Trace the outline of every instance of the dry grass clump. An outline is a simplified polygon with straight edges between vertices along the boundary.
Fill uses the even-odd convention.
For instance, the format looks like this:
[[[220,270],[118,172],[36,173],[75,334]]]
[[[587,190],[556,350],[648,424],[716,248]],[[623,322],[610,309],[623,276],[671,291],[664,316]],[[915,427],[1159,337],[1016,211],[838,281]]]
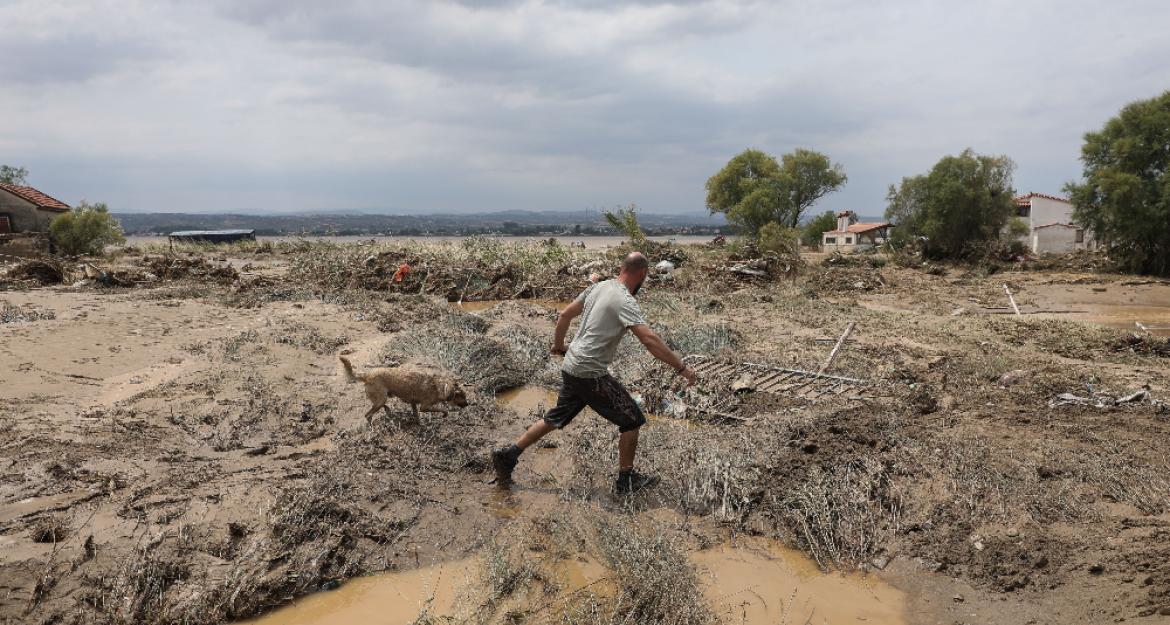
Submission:
[[[491,337],[449,321],[462,319],[453,315],[447,322],[397,334],[394,340],[381,353],[378,360],[388,365],[411,361],[444,369],[458,376],[464,384],[487,393],[493,393],[530,382],[547,362],[547,348],[535,349],[535,339],[518,332],[507,333],[501,338]]]
[[[325,336],[320,330],[300,322],[285,321],[280,324],[275,334],[275,342],[309,350],[317,354],[322,355],[335,353],[339,347],[349,342],[348,336]]]
[[[65,539],[69,534],[69,530],[68,523],[63,519],[57,516],[50,516],[40,517],[32,526],[31,531],[31,537],[34,542],[41,543],[58,543]]]
[[[684,547],[679,540],[664,532],[639,528],[632,520],[620,518],[614,521],[599,521],[596,532],[596,542],[604,562],[613,571],[616,593],[611,597],[598,598],[595,594],[591,600],[577,606],[564,617],[565,625],[591,623],[611,624],[626,623],[657,623],[665,625],[708,625],[718,622],[703,598],[696,572],[686,557]]]
[[[1139,459],[1126,450],[1126,446],[1118,442],[1096,437],[1097,452],[1087,454],[1076,463],[1077,478],[1099,489],[1100,493],[1114,501],[1127,503],[1150,515],[1158,515],[1170,510],[1170,465],[1164,455],[1161,463],[1155,464]]]
[[[801,544],[821,566],[854,567],[865,561],[895,534],[903,504],[888,469],[876,458],[864,457],[847,463],[826,467],[812,466],[804,480],[797,484],[794,491],[781,495],[777,505],[782,515],[796,531]]]
[[[717,430],[712,427],[691,427],[685,422],[672,419],[655,419],[642,432],[639,443],[638,469],[663,478],[648,496],[657,502],[663,502],[687,514],[709,515],[721,522],[740,522],[758,500],[765,456],[773,452],[745,431]],[[601,484],[607,489],[616,475],[616,433],[612,425],[590,415],[584,415],[574,422],[572,430],[566,431],[568,454],[574,461],[572,473],[561,486],[569,496],[590,497]]]

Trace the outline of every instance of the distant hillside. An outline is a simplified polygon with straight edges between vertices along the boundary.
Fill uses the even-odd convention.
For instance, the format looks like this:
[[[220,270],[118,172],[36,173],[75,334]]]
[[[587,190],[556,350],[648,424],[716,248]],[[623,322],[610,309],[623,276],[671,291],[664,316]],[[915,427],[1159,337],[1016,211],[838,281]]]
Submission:
[[[460,235],[483,234],[530,235],[576,234],[585,235],[615,233],[597,213],[536,211],[506,211],[502,212],[460,215],[295,214],[285,215],[199,214],[173,213],[114,213],[126,233],[132,235],[166,234],[177,230],[252,229],[265,236],[326,235]],[[642,214],[639,219],[648,234],[706,234],[728,229],[722,216]]]

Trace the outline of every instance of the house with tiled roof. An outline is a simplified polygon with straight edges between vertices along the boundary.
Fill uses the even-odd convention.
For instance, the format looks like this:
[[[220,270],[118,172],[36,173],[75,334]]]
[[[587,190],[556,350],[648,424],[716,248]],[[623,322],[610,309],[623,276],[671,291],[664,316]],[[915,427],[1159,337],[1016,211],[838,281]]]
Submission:
[[[1098,243],[1095,237],[1083,227],[1075,223],[1073,216],[1073,206],[1068,199],[1056,196],[1032,192],[1015,198],[1017,217],[1028,225],[1028,234],[1024,235],[1024,242],[1033,253],[1061,253],[1085,249],[1096,249]]]
[[[57,216],[70,210],[70,206],[32,187],[0,183],[0,235],[6,234],[47,232],[49,223]]]
[[[889,231],[894,225],[889,221],[862,223],[851,223],[854,213],[850,211],[837,212],[837,225],[835,229],[824,232],[822,236],[822,251],[831,252],[835,251],[846,253],[875,248],[888,241]]]

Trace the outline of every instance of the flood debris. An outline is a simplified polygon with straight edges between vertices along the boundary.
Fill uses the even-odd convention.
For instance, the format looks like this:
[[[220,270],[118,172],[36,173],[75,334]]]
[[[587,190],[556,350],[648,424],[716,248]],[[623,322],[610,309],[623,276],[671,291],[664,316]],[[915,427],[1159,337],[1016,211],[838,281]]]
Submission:
[[[1114,396],[1103,393],[1093,393],[1087,396],[1082,396],[1067,392],[1058,394],[1048,402],[1050,407],[1060,407],[1076,405],[1083,406],[1091,406],[1102,409],[1147,403],[1157,406],[1165,406],[1165,402],[1153,399],[1148,389],[1143,389],[1120,396]]]
[[[20,262],[8,269],[6,277],[9,281],[20,282],[29,282],[40,285],[61,284],[65,279],[66,270],[58,261],[46,259],[33,259]]]

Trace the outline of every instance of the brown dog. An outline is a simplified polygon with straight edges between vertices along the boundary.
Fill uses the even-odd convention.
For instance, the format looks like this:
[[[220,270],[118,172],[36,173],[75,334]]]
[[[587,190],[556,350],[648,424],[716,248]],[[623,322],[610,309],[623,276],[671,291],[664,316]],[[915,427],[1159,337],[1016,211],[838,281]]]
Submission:
[[[391,417],[387,403],[390,397],[397,397],[411,405],[415,420],[419,418],[420,409],[426,412],[442,412],[445,416],[448,411],[433,407],[446,401],[462,408],[468,405],[466,394],[455,379],[440,372],[407,366],[371,369],[361,374],[356,374],[349,359],[339,355],[348,383],[363,381],[366,394],[373,405],[365,415],[367,422],[371,422],[373,414],[382,409]]]

